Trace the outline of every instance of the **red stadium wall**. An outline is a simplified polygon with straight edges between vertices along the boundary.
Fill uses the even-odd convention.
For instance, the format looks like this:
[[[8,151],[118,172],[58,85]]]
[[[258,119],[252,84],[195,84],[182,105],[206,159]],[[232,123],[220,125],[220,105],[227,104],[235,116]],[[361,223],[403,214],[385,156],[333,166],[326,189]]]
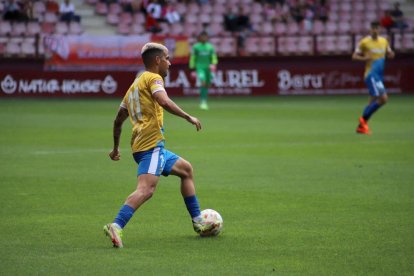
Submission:
[[[350,57],[311,57],[221,58],[214,85],[209,92],[214,95],[297,95],[340,94],[355,94],[366,93],[366,89],[363,79],[364,63],[350,61]],[[136,75],[136,72],[125,71],[115,71],[55,72],[43,70],[43,61],[24,62],[16,60],[0,60],[0,97],[70,97],[77,96],[122,97]],[[414,93],[414,55],[404,55],[387,62],[385,74],[385,85],[390,93]],[[173,96],[186,96],[197,95],[198,91],[197,84],[191,77],[186,65],[172,65],[170,74],[165,81],[168,93]]]

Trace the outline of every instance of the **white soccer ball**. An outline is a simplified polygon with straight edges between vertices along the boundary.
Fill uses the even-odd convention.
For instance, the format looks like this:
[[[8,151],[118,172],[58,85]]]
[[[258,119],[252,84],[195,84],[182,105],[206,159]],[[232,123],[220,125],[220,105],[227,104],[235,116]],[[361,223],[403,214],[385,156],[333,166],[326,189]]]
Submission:
[[[206,237],[207,236],[216,236],[221,232],[223,225],[223,220],[220,214],[216,211],[212,209],[206,209],[201,211],[201,215],[204,220],[204,223],[213,225],[213,227],[209,230],[200,232],[200,236]]]

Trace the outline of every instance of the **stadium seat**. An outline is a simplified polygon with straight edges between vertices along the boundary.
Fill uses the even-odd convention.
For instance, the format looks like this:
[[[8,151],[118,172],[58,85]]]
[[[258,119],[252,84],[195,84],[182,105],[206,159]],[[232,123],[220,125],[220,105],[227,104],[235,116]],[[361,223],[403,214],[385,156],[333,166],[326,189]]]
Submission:
[[[184,33],[184,29],[183,25],[179,23],[176,23],[171,25],[170,33],[173,35],[182,35]]]
[[[321,54],[331,54],[337,51],[336,44],[336,36],[335,36],[329,35],[331,36],[323,36],[317,37],[317,52]]]
[[[119,19],[119,23],[126,24],[132,24],[133,20],[132,14],[127,12],[124,12],[120,14]]]
[[[144,34],[146,32],[145,29],[142,24],[137,24],[135,23],[131,25],[130,30],[130,34],[134,35],[135,34]]]
[[[18,37],[16,36],[21,36],[25,35],[27,31],[26,24],[21,22],[16,22],[12,24],[12,29],[10,35],[13,36]]]
[[[199,28],[196,24],[190,23],[185,23],[184,26],[184,32],[187,36],[192,37],[196,37],[199,33]]]
[[[223,15],[221,14],[213,14],[211,17],[212,24],[213,23],[218,23],[222,24],[224,21]]]
[[[278,50],[279,54],[284,55],[295,55],[299,54],[297,46],[298,44],[298,37],[294,36],[290,37],[280,37],[278,40]]]
[[[108,13],[113,14],[120,14],[122,12],[122,8],[120,4],[116,3],[112,3],[109,5],[108,12]]]
[[[352,7],[352,11],[353,9],[352,13],[357,12],[363,12],[365,10],[365,6],[363,2],[358,2],[360,1],[356,2],[355,2]]]
[[[41,27],[39,23],[37,22],[28,22],[27,25],[27,30],[26,35],[30,36],[40,34],[41,30]]]
[[[44,2],[40,1],[37,1],[33,3],[33,12],[36,18],[36,15],[42,14],[46,12],[46,4],[45,6]]]
[[[83,27],[82,26],[79,22],[78,22],[73,21],[69,23],[69,29],[68,33],[74,35],[79,35],[83,33],[84,31]]]
[[[43,22],[48,23],[54,23],[58,22],[58,19],[56,13],[50,12],[46,12],[43,19]]]
[[[323,22],[319,21],[315,21],[312,27],[312,33],[316,35],[319,35],[324,33],[325,31],[325,26]]]
[[[287,27],[285,23],[277,22],[274,27],[274,34],[278,36],[281,35],[285,35],[287,30]]]
[[[34,43],[27,42],[23,42],[21,46],[21,54],[24,56],[35,56],[36,52],[36,47],[35,49]]]
[[[260,55],[261,53],[261,51],[260,46],[261,46],[260,42],[260,38],[256,37],[247,37],[245,41],[245,49],[244,49],[247,55],[253,56],[256,55]]]
[[[61,35],[65,35],[67,34],[69,30],[68,25],[66,22],[58,22],[55,26],[55,31],[53,31],[57,34]]]
[[[325,27],[325,33],[328,34],[335,34],[337,31],[338,30],[337,23],[332,21],[327,21]]]
[[[210,23],[212,20],[210,14],[200,14],[198,18],[198,21],[202,23]]]
[[[42,23],[41,27],[42,33],[46,34],[50,34],[54,33],[55,29],[55,24],[53,23],[43,22],[45,23]]]
[[[339,35],[341,36],[337,36],[336,43],[337,51],[343,54],[351,54],[353,50],[351,36],[347,35]]]
[[[198,4],[196,3],[191,3],[187,5],[187,14],[199,15],[200,11],[200,8]]]
[[[347,21],[340,21],[338,24],[338,33],[342,34],[346,34],[351,32],[351,24]]]
[[[213,23],[208,27],[208,31],[210,35],[211,36],[221,36],[224,30],[222,24],[217,23]]]
[[[108,12],[108,7],[105,3],[99,2],[98,2],[95,7],[95,13],[99,15],[106,15]]]
[[[287,27],[286,31],[287,35],[295,35],[299,33],[300,29],[300,27],[298,23],[294,22],[289,22],[287,26]]]
[[[120,22],[117,27],[117,33],[118,33],[122,35],[129,35],[130,33],[130,26],[129,24]]]
[[[8,21],[0,21],[0,36],[6,36],[10,34],[12,30],[12,26],[10,22]]]
[[[313,49],[313,40],[312,36],[300,36],[297,43],[297,52],[302,55],[308,55],[313,54],[314,50]]]
[[[200,8],[200,13],[203,14],[210,14],[208,15],[212,14],[213,10],[212,6],[209,4],[202,4]]]
[[[273,31],[273,26],[271,22],[264,22],[261,27],[260,30],[260,34],[265,36],[273,34],[274,30]]]
[[[116,25],[118,24],[120,19],[119,20],[119,15],[114,13],[108,13],[106,17],[106,22],[111,25]]]
[[[133,19],[133,23],[141,24],[145,24],[146,22],[145,16],[141,13],[136,13],[135,15],[134,13]]]
[[[21,48],[19,44],[12,42],[8,42],[6,45],[5,54],[11,56],[17,56],[21,54]]]
[[[195,24],[199,22],[198,17],[197,15],[193,14],[188,14],[185,18],[185,22],[188,23]]]
[[[265,55],[269,55],[273,56],[275,53],[275,41],[274,37],[273,37],[267,36],[269,37],[261,37],[260,41],[260,45],[261,49],[260,50],[261,54]]]
[[[221,39],[220,47],[218,50],[218,51],[221,55],[228,56],[235,56],[237,53],[236,41],[234,37],[225,37]]]

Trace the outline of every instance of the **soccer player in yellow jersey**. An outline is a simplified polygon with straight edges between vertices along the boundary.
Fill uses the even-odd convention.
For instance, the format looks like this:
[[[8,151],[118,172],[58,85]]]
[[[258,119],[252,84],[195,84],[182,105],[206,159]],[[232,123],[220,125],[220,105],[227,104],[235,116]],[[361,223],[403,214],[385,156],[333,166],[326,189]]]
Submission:
[[[201,130],[201,123],[197,118],[189,115],[170,99],[164,87],[164,79],[167,75],[170,65],[168,49],[163,45],[155,43],[147,43],[142,47],[141,54],[146,71],[136,78],[125,95],[119,109],[114,122],[113,131],[114,146],[108,157],[115,161],[120,160],[119,144],[123,122],[129,117],[133,127],[131,143],[134,159],[138,165],[137,176],[137,188],[127,198],[113,222],[104,226],[104,231],[111,240],[114,246],[119,248],[123,247],[122,238],[122,230],[139,207],[152,197],[161,174],[167,176],[171,174],[178,176],[181,180],[181,191],[184,201],[192,219],[194,229],[197,233],[212,226],[205,225],[200,213],[200,208],[195,192],[192,166],[189,162],[164,148],[164,134],[163,109],[175,115],[183,118],[195,126],[197,131]]]
[[[368,105],[365,108],[362,115],[359,119],[359,124],[356,130],[357,133],[364,134],[372,134],[367,123],[372,115],[376,111],[387,102],[388,98],[383,82],[383,77],[385,62],[385,58],[393,58],[395,54],[390,47],[387,40],[383,37],[379,36],[379,22],[372,22],[371,25],[370,35],[365,37],[359,42],[358,46],[352,56],[353,60],[362,61],[366,62],[364,77],[365,82],[368,87],[370,96]]]

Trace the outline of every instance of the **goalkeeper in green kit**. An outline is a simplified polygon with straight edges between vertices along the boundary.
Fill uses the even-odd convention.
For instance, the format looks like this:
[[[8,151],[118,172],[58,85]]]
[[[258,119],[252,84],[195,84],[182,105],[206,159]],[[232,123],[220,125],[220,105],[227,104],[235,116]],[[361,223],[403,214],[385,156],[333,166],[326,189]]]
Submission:
[[[190,70],[196,70],[192,72],[192,76],[197,78],[201,82],[200,93],[200,108],[204,110],[208,110],[207,100],[208,96],[208,87],[210,86],[212,78],[212,73],[216,72],[216,66],[218,62],[217,56],[213,45],[208,42],[208,36],[207,32],[202,32],[199,36],[199,42],[193,45],[190,58],[189,66]]]

